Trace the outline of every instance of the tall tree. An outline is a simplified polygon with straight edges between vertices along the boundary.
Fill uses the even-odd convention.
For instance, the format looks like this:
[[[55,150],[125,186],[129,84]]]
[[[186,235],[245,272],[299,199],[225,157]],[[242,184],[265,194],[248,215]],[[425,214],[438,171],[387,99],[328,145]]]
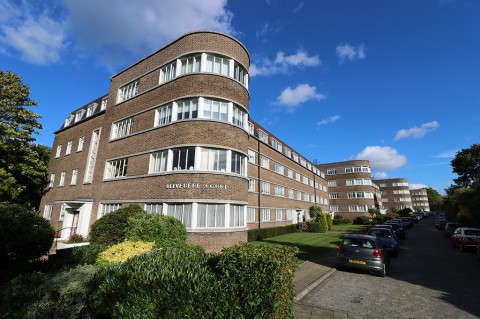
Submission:
[[[480,182],[480,144],[473,144],[470,148],[459,151],[451,162],[453,170],[459,177],[453,180],[460,187],[468,187],[475,183]]]
[[[48,148],[34,144],[35,139],[33,135],[38,134],[42,127],[38,120],[41,116],[28,109],[28,107],[36,106],[37,102],[29,98],[30,92],[29,87],[23,83],[22,77],[10,71],[0,71],[0,202],[9,202],[25,204],[34,207],[38,207],[39,201],[38,195],[42,192],[46,177],[47,160],[45,155]]]
[[[427,188],[427,194],[430,210],[436,212],[441,212],[443,209],[444,204],[444,200],[443,198],[435,189],[431,188]]]

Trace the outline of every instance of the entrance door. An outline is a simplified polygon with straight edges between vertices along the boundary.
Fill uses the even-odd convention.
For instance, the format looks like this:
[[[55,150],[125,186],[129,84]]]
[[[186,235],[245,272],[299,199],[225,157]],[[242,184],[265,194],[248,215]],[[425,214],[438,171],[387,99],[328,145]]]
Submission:
[[[75,235],[77,230],[78,225],[79,215],[80,212],[77,209],[73,214],[72,223],[70,231],[70,236]]]

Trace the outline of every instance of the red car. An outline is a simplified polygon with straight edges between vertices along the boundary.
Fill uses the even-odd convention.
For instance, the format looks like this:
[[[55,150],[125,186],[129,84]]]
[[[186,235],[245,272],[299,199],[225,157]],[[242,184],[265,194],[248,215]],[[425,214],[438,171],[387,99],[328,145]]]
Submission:
[[[480,241],[480,228],[458,227],[454,232],[451,238],[453,247],[459,247],[460,251],[464,251],[467,249],[473,249],[477,246]]]

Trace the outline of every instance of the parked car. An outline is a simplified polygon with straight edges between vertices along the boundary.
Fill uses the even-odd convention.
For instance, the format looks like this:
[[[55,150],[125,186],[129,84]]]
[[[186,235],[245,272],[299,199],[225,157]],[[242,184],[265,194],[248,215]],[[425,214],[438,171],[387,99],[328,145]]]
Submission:
[[[346,234],[343,238],[337,250],[337,269],[341,270],[345,268],[350,268],[364,270],[376,273],[382,277],[386,277],[386,271],[390,264],[390,258],[383,247],[382,242],[379,237],[372,236],[361,234]]]
[[[399,254],[400,247],[399,242],[394,235],[392,230],[383,228],[378,228],[372,227],[374,228],[369,229],[367,233],[367,235],[369,235],[379,237],[385,250],[391,255],[397,257]]]
[[[459,223],[453,222],[446,222],[444,226],[444,236],[451,238],[454,232],[457,228],[463,226]]]
[[[401,217],[398,219],[400,219],[405,222],[404,223],[405,228],[411,228],[414,224],[414,222],[412,218],[408,217]]]
[[[445,225],[448,221],[446,217],[437,217],[435,220],[434,224],[437,229],[441,231],[442,230],[443,230]]]
[[[405,232],[402,226],[401,226],[400,222],[390,221],[386,221],[385,224],[388,225],[393,225],[394,227],[394,231],[399,239],[405,239]]]
[[[477,245],[476,249],[476,253],[479,260],[480,262],[480,241]]]
[[[454,232],[451,238],[453,246],[459,248],[462,252],[468,249],[473,249],[479,244],[480,240],[480,228],[462,227],[458,227]]]
[[[394,234],[396,239],[398,240],[401,239],[401,233],[400,228],[398,224],[390,224],[384,223],[386,224],[378,224],[373,227],[376,228],[384,228],[391,229]]]

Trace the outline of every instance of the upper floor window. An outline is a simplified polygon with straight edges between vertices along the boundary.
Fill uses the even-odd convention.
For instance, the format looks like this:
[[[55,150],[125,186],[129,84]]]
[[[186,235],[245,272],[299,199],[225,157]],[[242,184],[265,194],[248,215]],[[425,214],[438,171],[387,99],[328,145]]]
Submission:
[[[106,97],[102,99],[101,104],[101,110],[105,110],[108,102],[108,97]]]
[[[79,139],[77,148],[77,152],[81,152],[83,150],[84,140],[84,136],[80,137]]]
[[[50,176],[49,186],[50,188],[54,186],[55,178],[55,173],[52,173]]]
[[[237,152],[232,151],[231,163],[231,172],[239,174],[244,175],[244,167],[245,156]]]
[[[128,162],[128,158],[124,158],[120,159],[114,160],[107,162],[106,172],[105,178],[116,178],[126,176],[127,172]]]
[[[87,112],[86,116],[89,117],[87,116],[92,116],[94,113],[98,105],[97,103],[94,103],[90,104],[87,108]]]
[[[187,100],[182,100],[177,102],[178,109],[177,112],[177,120],[196,118],[198,117],[198,99],[189,99]]]
[[[71,152],[73,141],[68,141],[67,143],[66,152],[65,150],[65,155],[70,155],[71,153]]]
[[[85,113],[85,110],[83,109],[79,110],[78,110],[75,115],[75,122],[76,122],[80,121]]]
[[[164,83],[171,80],[175,78],[176,74],[176,61],[173,62],[167,65],[160,70],[160,84]]]
[[[285,147],[285,155],[290,158],[291,158],[291,150],[289,148]]]
[[[263,131],[259,129],[258,130],[258,136],[261,141],[267,144],[268,144],[268,134],[267,134]]]
[[[183,170],[192,169],[194,168],[195,158],[195,149],[196,148],[193,147],[189,148],[182,148],[174,149],[173,152],[173,165],[172,169],[175,170]]]
[[[156,111],[156,117],[155,126],[158,126],[167,124],[171,122],[172,120],[172,104],[168,104],[158,108]]]
[[[133,130],[133,117],[132,117],[113,123],[112,128],[111,139],[120,138],[131,134]]]
[[[262,156],[261,159],[261,167],[268,169],[269,169],[269,159],[266,157]]]
[[[135,96],[138,94],[138,81],[134,81],[120,88],[119,89],[117,100],[117,103],[119,103]]]
[[[327,175],[332,175],[336,174],[336,169],[328,169],[327,171]]]
[[[274,162],[274,170],[275,172],[280,174],[283,175],[284,173],[284,166],[276,162]]]
[[[72,113],[71,115],[68,116],[65,121],[64,125],[65,127],[71,124],[72,122],[75,117]]]
[[[233,105],[233,119],[232,117],[233,124],[238,126],[243,127],[244,115],[245,117],[246,112],[242,109],[239,107],[235,105]]]
[[[62,171],[61,174],[59,184],[58,186],[64,186],[66,176],[66,172],[64,171]]]
[[[298,154],[294,153],[292,154],[293,156],[294,161],[298,163],[299,159]]]
[[[229,63],[230,59],[224,57],[208,54],[207,56],[206,71],[227,76],[229,75]]]
[[[244,85],[245,85],[245,79],[246,71],[239,63],[235,62],[234,65],[234,78],[238,81]]]
[[[305,167],[306,167],[307,163],[305,159],[300,157],[300,164]]]
[[[336,187],[337,185],[337,181],[335,180],[331,180],[333,181],[328,181],[328,187]]]
[[[352,167],[348,167],[346,168],[345,169],[345,173],[352,173],[353,172],[353,168]]]
[[[46,219],[50,220],[52,216],[53,206],[53,205],[49,204],[51,205],[46,204],[44,208],[44,212],[43,217]]]
[[[256,162],[256,155],[255,151],[251,150],[248,150],[248,154],[249,162],[255,164]]]
[[[196,55],[184,58],[180,60],[181,66],[181,75],[186,74],[194,72],[198,72],[200,71],[200,67],[201,55],[199,54],[200,55]]]
[[[157,152],[151,155],[151,163],[150,172],[152,173],[165,172],[167,169],[168,150]]]
[[[72,172],[71,182],[70,185],[75,185],[77,184],[78,170],[79,169],[74,169]]]
[[[228,119],[228,104],[229,103],[216,100],[212,100],[206,99],[204,101],[204,106],[203,117],[206,118],[214,119],[218,120],[227,121]]]
[[[276,140],[277,139],[272,138],[271,141],[272,147],[278,151],[280,152],[282,151],[282,147],[283,147],[281,143]]]
[[[227,151],[219,149],[205,149],[201,148],[201,170],[218,171],[226,171],[227,161]]]
[[[254,135],[254,126],[253,124],[249,122],[248,125],[248,131],[250,135]]]
[[[60,157],[62,148],[62,145],[61,144],[57,146],[56,155],[55,157],[57,158]]]

